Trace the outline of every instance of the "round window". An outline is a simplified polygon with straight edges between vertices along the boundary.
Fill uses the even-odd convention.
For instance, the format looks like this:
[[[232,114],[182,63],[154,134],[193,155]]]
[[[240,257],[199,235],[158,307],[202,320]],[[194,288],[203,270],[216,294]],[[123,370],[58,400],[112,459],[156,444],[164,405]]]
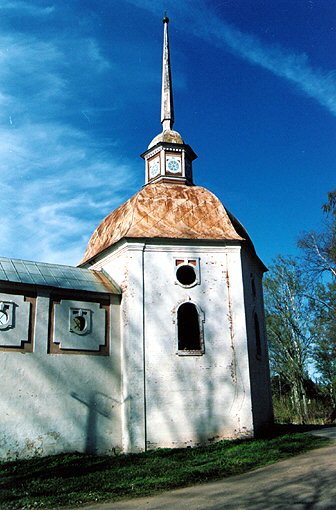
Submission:
[[[182,265],[177,268],[176,275],[176,277],[179,283],[185,286],[188,286],[193,284],[196,280],[196,275],[195,271],[193,267],[189,265]]]

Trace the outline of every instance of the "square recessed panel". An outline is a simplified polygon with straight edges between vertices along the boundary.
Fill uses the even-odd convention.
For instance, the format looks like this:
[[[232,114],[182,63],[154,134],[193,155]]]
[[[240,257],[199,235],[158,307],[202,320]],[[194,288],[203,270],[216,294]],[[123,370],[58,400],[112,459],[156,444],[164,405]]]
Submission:
[[[60,350],[91,351],[100,351],[107,341],[106,332],[107,311],[98,302],[80,301],[65,299],[61,299],[59,303],[53,302],[53,321],[54,325],[53,338],[53,343],[59,345]],[[84,319],[82,324],[79,318]],[[80,328],[84,325],[84,329]]]
[[[2,319],[0,329],[0,351],[25,352],[33,352],[33,343],[35,323],[36,298],[31,295],[27,296],[20,294],[13,293],[7,294],[0,290],[0,307],[2,314]]]

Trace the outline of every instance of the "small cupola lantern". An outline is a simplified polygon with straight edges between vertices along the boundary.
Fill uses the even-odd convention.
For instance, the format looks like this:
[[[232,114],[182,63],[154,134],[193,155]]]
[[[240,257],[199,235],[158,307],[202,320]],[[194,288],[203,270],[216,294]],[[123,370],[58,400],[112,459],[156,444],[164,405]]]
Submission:
[[[141,156],[145,161],[145,184],[161,181],[193,185],[192,168],[192,161],[198,157],[196,155],[189,145],[185,144],[181,136],[178,132],[173,130],[174,118],[174,111],[169,47],[168,28],[169,18],[165,16],[163,19],[164,29],[163,52],[162,79],[161,114],[162,132],[153,139],[146,150]]]

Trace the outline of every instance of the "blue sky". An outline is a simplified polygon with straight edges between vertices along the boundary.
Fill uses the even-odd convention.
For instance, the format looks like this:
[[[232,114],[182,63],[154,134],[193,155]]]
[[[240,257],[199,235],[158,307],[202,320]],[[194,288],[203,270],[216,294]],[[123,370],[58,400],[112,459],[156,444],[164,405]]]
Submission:
[[[268,265],[276,254],[295,254],[297,237],[304,231],[319,228],[322,216],[321,207],[328,192],[336,187],[336,65],[336,4],[334,0],[97,0],[42,1],[35,0],[2,0],[0,4],[0,169],[2,189],[1,256],[75,265],[81,259],[92,231],[106,215],[141,188],[144,182],[144,165],[139,156],[161,130],[160,111],[162,38],[162,17],[165,10],[170,18],[170,38],[175,110],[175,128],[199,156],[194,165],[194,182],[213,191],[248,230],[260,257]]]

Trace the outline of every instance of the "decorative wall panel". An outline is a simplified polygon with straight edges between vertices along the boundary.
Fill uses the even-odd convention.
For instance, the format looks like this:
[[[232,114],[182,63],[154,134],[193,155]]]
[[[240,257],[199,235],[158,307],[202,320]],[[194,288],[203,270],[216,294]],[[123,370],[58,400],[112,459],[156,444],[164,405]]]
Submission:
[[[33,334],[34,330],[36,297],[27,296],[20,294],[0,293],[0,350],[9,350],[31,352],[33,349]]]
[[[88,301],[80,301],[73,299],[59,299],[51,300],[50,339],[50,353],[84,353],[108,354],[109,305],[100,302]]]

